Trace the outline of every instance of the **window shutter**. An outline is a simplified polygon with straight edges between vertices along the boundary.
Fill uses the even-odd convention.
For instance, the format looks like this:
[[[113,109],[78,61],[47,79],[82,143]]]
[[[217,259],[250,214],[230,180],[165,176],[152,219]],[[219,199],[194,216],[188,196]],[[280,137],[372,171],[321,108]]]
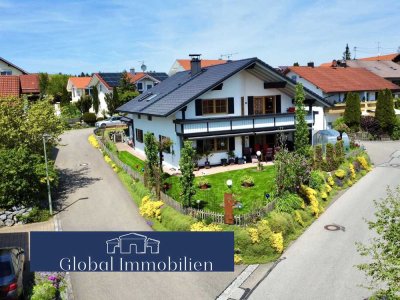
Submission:
[[[232,97],[230,98],[228,98],[228,113],[230,114],[234,114],[234,98]]]
[[[281,95],[277,95],[276,98],[276,113],[281,113]]]
[[[235,139],[234,137],[230,137],[229,140],[229,151],[234,151],[235,149]]]
[[[195,102],[195,112],[196,116],[201,116],[203,114],[202,111],[202,100],[200,99],[196,99]]]
[[[248,96],[248,115],[253,115],[254,113],[253,97],[254,96]]]
[[[197,144],[196,149],[197,147],[197,153],[202,153],[203,151],[203,140],[197,140]]]

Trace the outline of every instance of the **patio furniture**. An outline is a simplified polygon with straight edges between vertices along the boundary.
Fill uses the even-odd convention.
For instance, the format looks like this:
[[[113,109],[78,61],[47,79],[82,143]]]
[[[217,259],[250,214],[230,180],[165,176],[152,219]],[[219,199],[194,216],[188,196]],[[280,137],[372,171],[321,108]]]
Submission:
[[[265,159],[266,161],[271,160],[272,162],[274,154],[273,153],[273,148],[267,148],[265,154]]]

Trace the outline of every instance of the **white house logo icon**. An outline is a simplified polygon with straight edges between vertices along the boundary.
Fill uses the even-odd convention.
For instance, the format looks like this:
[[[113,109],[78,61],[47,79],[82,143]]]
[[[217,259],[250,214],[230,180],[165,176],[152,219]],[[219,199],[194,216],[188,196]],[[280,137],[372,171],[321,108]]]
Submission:
[[[107,254],[115,254],[118,249],[120,254],[130,254],[134,253],[139,254],[144,254],[148,253],[147,251],[152,254],[159,254],[159,249],[160,241],[158,240],[152,239],[140,234],[134,233],[127,233],[129,234],[122,235],[117,238],[111,239],[106,241],[107,249]]]

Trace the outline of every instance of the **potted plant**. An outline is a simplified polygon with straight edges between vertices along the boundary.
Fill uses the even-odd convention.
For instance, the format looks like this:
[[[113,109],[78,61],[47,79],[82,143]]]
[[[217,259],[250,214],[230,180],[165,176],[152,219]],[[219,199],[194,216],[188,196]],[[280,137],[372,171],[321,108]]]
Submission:
[[[254,178],[252,176],[248,175],[245,175],[241,177],[241,185],[245,187],[250,187],[254,186]]]
[[[234,151],[231,150],[227,152],[228,160],[229,164],[231,164],[231,165],[235,163],[235,155]]]
[[[201,189],[208,189],[210,186],[209,180],[207,178],[203,177],[201,177],[198,183],[198,187]]]
[[[206,149],[203,153],[203,155],[205,158],[206,159],[205,164],[204,163],[206,169],[209,169],[211,167],[210,164],[209,159],[213,154],[210,149]]]

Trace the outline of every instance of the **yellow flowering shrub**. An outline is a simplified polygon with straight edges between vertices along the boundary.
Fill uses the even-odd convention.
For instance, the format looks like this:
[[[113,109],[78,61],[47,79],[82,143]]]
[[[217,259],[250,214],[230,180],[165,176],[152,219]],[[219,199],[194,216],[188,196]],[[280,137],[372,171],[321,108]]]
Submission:
[[[221,231],[223,230],[218,224],[212,223],[208,225],[201,221],[196,223],[195,223],[191,225],[190,230],[191,231]]]
[[[299,211],[295,210],[297,211],[295,211],[294,220],[302,226],[306,225],[305,224]]]
[[[346,182],[349,187],[353,185],[353,181],[350,179],[348,179],[347,182]]]
[[[247,230],[251,240],[253,244],[261,242],[260,241],[259,233],[257,228],[248,228]]]
[[[328,192],[328,194],[332,191],[332,187],[328,184],[325,184],[325,190],[327,194]]]
[[[104,158],[104,159],[109,165],[112,161],[111,158],[109,156],[105,155]]]
[[[140,214],[144,217],[152,218],[156,218],[157,220],[161,220],[161,207],[165,204],[161,201],[153,201],[149,196],[145,196],[144,198],[143,196],[139,210]]]
[[[234,254],[234,263],[237,264],[241,264],[242,262],[242,257],[238,254]]]
[[[335,175],[337,178],[342,179],[346,176],[346,171],[342,169],[338,169],[337,171],[336,169]]]
[[[323,191],[323,192],[320,193],[320,195],[321,199],[326,200],[328,197],[327,193]]]
[[[270,237],[271,246],[279,253],[282,253],[284,248],[283,241],[283,237],[282,232],[278,232],[280,233],[272,233]]]
[[[350,176],[353,181],[356,177],[356,173],[354,167],[352,163],[349,164]]]
[[[360,164],[363,169],[367,171],[371,171],[371,167],[370,167],[368,162],[365,157],[361,156],[357,157],[357,160]]]
[[[306,197],[309,202],[311,209],[314,215],[317,217],[319,216],[320,211],[319,207],[319,203],[316,197],[317,195],[317,191],[307,186],[303,185],[301,187],[301,191]]]
[[[330,176],[327,178],[327,182],[331,187],[335,184],[333,179],[332,176]]]
[[[94,135],[92,133],[88,138],[89,143],[94,147],[98,149],[100,147],[98,142]]]

